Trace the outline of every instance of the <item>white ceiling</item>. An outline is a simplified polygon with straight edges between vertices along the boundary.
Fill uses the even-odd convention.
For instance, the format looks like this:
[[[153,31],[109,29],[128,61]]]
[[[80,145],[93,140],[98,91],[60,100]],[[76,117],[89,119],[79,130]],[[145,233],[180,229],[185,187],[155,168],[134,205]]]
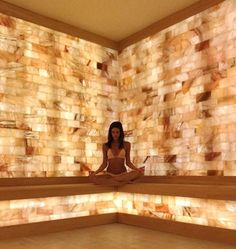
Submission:
[[[40,14],[63,22],[105,37],[115,41],[119,41],[139,31],[157,21],[174,13],[199,1],[200,0],[40,0],[3,0],[5,1]]]

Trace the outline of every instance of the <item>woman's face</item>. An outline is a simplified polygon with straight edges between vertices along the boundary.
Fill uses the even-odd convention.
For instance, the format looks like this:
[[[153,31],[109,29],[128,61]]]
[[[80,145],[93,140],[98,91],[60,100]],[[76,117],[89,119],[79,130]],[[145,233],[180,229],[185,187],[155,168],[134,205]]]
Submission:
[[[118,139],[120,135],[120,129],[118,128],[112,128],[111,132],[112,134],[112,136],[114,140],[118,140]]]

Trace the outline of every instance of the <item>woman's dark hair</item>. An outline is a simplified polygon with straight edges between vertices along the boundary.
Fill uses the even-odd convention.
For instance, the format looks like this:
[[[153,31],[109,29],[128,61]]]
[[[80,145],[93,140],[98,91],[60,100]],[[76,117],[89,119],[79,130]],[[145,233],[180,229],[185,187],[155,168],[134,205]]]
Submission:
[[[120,135],[118,140],[119,142],[119,148],[121,149],[123,147],[124,135],[123,128],[121,122],[117,121],[116,121],[112,123],[111,124],[109,128],[108,135],[108,142],[104,144],[107,145],[110,149],[111,147],[111,145],[113,141],[112,133],[112,129],[114,128],[118,128],[120,131]]]

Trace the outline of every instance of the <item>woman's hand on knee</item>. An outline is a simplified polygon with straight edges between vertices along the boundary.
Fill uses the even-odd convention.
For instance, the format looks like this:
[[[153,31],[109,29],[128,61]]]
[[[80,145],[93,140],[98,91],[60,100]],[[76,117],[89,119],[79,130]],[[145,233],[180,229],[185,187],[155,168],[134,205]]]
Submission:
[[[91,171],[93,170],[89,171],[89,176],[91,176],[96,175],[96,171]]]
[[[140,167],[142,168],[137,168],[137,172],[138,171],[142,174],[144,174],[144,167]]]

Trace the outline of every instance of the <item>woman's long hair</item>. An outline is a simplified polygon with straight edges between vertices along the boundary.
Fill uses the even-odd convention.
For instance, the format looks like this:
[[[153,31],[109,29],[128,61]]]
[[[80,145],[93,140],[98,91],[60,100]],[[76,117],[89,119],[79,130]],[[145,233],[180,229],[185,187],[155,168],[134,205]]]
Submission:
[[[110,149],[111,147],[111,145],[113,141],[112,133],[112,129],[114,128],[118,128],[120,131],[120,135],[118,139],[119,144],[119,148],[120,150],[123,146],[124,138],[124,133],[123,128],[121,122],[117,121],[116,121],[112,123],[111,124],[109,128],[108,135],[108,142],[104,144],[106,144]]]

